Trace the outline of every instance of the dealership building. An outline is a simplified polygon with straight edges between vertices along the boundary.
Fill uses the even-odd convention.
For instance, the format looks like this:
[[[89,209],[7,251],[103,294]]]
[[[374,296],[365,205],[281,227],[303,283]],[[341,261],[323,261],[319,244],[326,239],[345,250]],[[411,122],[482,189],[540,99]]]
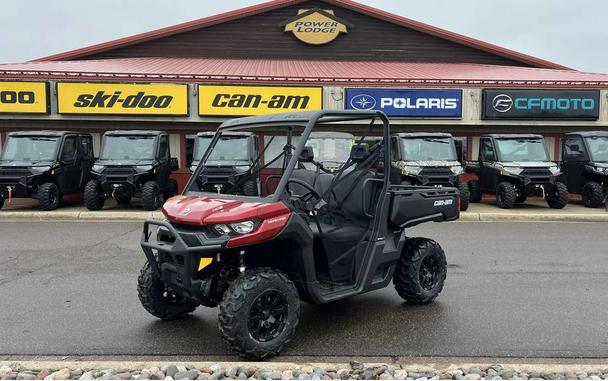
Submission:
[[[432,131],[447,132],[468,139],[469,157],[476,156],[480,134],[488,133],[539,133],[545,136],[550,155],[559,158],[559,141],[565,132],[588,130],[608,130],[608,74],[585,73],[347,0],[277,0],[157,30],[22,63],[0,64],[0,141],[4,142],[9,131],[40,129],[74,130],[92,132],[97,153],[103,131],[119,129],[165,130],[170,133],[172,155],[180,159],[180,170],[175,176],[182,185],[187,178],[194,136],[197,132],[215,130],[222,121],[238,116],[321,109],[378,109],[390,116],[394,132]],[[358,133],[362,126],[341,124],[340,131]]]

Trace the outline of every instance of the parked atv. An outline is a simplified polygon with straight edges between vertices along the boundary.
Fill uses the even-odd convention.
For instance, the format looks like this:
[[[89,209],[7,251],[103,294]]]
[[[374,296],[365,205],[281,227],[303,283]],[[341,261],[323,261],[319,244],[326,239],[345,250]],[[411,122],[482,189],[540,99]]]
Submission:
[[[169,137],[167,133],[158,131],[110,131],[105,133],[102,141],[100,157],[92,167],[92,179],[86,185],[84,195],[86,207],[90,210],[99,210],[103,208],[105,199],[110,197],[115,198],[118,204],[126,205],[130,204],[132,197],[141,197],[144,210],[155,210],[159,208],[161,193],[165,201],[177,193],[177,182],[170,178],[171,172],[178,169],[177,159],[170,157],[170,150]]]
[[[410,185],[440,186],[458,187],[460,198],[460,210],[465,212],[468,208],[470,195],[467,183],[461,180],[464,170],[462,163],[467,153],[460,140],[457,150],[456,140],[449,133],[415,132],[413,133],[400,133],[392,136],[393,158],[391,172],[393,182]]]
[[[384,169],[390,168],[389,121],[383,113],[370,111],[319,111],[249,117],[225,121],[219,129],[182,195],[170,199],[162,208],[166,221],[150,220],[144,223],[141,245],[147,259],[138,280],[138,294],[144,308],[153,315],[164,320],[179,319],[191,313],[200,305],[211,307],[219,306],[219,328],[225,341],[239,355],[252,359],[264,359],[277,354],[290,340],[298,324],[301,300],[317,304],[330,302],[386,287],[392,280],[399,295],[412,304],[427,304],[435,300],[443,288],[447,269],[445,254],[437,242],[424,238],[407,238],[403,229],[428,221],[450,221],[458,218],[458,191],[454,188],[418,187],[393,184]],[[244,130],[272,132],[287,138],[284,148],[265,159],[284,163],[280,180],[275,191],[266,197],[248,197],[236,194],[207,193],[199,177],[222,135]],[[297,168],[298,162],[314,160],[314,149],[305,145],[313,130],[338,126],[335,122],[355,122],[369,120],[367,135],[381,129],[384,139],[372,148],[363,143],[364,136],[352,147],[348,160],[337,173],[325,173],[313,183],[316,171]],[[307,189],[305,194],[293,194],[294,185]],[[152,227],[158,227],[155,236]]]
[[[564,208],[568,202],[568,191],[559,167],[556,163],[551,162],[542,136],[531,134],[491,134],[480,137],[479,159],[477,163],[468,163],[466,172],[475,173],[480,180],[469,181],[470,198],[471,202],[480,202],[483,193],[495,194],[498,207],[505,209],[511,208],[517,203],[522,203],[530,196],[543,195],[550,208],[559,209]]]
[[[566,134],[563,140],[562,147],[562,170],[566,179],[569,193],[580,194],[584,205],[588,207],[596,208],[605,204],[608,210],[608,201],[607,197],[608,189],[608,132],[602,131],[592,131],[588,132],[579,132]]]
[[[248,132],[238,132],[234,131],[223,135],[215,146],[215,149],[199,176],[200,181],[204,183],[203,188],[207,191],[218,193],[229,193],[238,192],[247,196],[256,196],[260,194],[259,164],[259,140],[257,136]],[[211,132],[202,132],[197,134],[194,146],[194,160],[190,169],[192,174],[195,170],[210,144],[215,133]]]
[[[312,148],[314,156],[314,164],[318,165],[321,170],[325,172],[332,173],[337,172],[348,160],[350,155],[350,151],[355,141],[355,137],[351,133],[337,132],[331,132],[320,131],[311,133],[305,145]],[[314,169],[317,167],[306,162],[301,164],[308,169]]]
[[[9,133],[0,158],[0,210],[7,199],[10,203],[11,198],[33,198],[38,200],[40,209],[45,210],[53,210],[58,207],[63,196],[76,193],[81,193],[89,175],[93,163],[92,138],[90,134],[61,131],[24,131]]]

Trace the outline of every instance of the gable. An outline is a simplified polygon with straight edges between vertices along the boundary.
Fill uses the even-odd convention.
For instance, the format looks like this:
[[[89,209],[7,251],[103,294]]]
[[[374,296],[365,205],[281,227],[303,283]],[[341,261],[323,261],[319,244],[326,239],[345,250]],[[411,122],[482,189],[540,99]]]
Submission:
[[[96,59],[142,57],[206,57],[229,58],[331,60],[422,62],[445,63],[471,63],[531,67],[531,65],[402,26],[335,5],[316,0],[311,0],[243,18],[189,31],[79,57],[77,59]],[[335,16],[349,24],[347,33],[342,33],[329,43],[320,45],[311,45],[298,40],[295,35],[284,31],[285,21],[295,18],[300,10],[314,8],[331,10]]]

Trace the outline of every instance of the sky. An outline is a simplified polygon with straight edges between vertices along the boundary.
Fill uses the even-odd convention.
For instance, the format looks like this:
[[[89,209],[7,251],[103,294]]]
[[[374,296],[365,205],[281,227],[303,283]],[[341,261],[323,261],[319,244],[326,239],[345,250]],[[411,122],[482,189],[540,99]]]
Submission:
[[[582,71],[608,73],[608,26],[605,19],[608,14],[608,1],[602,0],[383,0],[366,1],[359,2],[419,21],[551,61]],[[263,2],[256,0],[149,0],[144,1],[108,0],[90,2],[81,0],[0,0],[0,63],[21,62],[81,47],[143,32]]]

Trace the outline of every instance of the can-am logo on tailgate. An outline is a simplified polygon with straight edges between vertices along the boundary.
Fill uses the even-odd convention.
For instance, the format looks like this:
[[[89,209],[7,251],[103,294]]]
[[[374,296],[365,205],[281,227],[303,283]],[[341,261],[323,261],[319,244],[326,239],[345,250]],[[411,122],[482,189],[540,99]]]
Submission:
[[[437,200],[434,202],[434,206],[436,207],[441,206],[446,206],[454,204],[452,199],[447,199],[445,200]]]
[[[333,10],[328,10],[317,8],[311,9],[300,9],[297,16],[283,22],[280,26],[284,26],[284,31],[293,33],[295,37],[306,44],[315,45],[321,45],[326,44],[336,39],[340,33],[348,33],[348,29],[351,25],[335,16]]]

